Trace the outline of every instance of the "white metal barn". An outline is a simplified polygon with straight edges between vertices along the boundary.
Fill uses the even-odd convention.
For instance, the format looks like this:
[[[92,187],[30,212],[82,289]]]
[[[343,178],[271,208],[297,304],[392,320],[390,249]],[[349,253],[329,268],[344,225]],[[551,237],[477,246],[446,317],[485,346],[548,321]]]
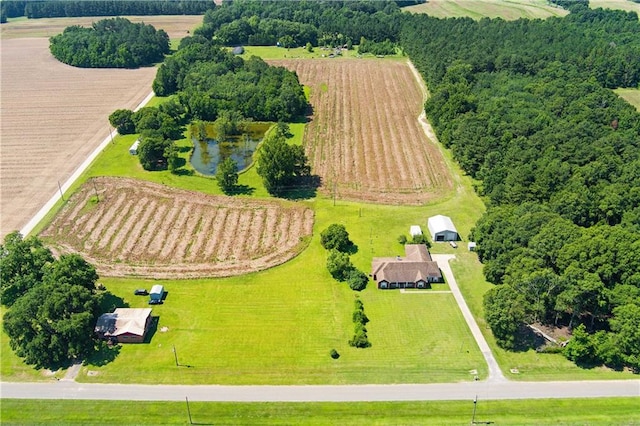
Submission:
[[[130,154],[133,155],[137,155],[138,151],[138,147],[140,142],[139,140],[136,140],[131,146],[129,149]]]
[[[427,224],[433,241],[457,241],[459,237],[457,230],[454,225],[452,221],[448,216],[441,215],[437,215],[429,218]]]

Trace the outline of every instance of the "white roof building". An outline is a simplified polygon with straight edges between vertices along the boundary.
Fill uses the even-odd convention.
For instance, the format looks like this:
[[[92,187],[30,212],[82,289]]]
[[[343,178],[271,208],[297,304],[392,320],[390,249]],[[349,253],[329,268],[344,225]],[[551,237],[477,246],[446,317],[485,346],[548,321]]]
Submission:
[[[437,215],[429,218],[427,224],[433,241],[455,241],[459,239],[458,233],[452,221],[448,216],[441,215]]]
[[[418,225],[412,225],[410,228],[409,234],[413,237],[418,236],[423,234],[423,233],[420,226]]]

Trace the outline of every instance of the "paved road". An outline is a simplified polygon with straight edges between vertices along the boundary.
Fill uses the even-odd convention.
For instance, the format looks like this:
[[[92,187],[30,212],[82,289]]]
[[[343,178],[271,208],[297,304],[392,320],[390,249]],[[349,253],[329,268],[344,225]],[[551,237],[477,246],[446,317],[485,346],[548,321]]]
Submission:
[[[489,373],[488,382],[503,382],[507,380],[503,374],[488,344],[469,309],[460,291],[454,276],[450,267],[449,260],[454,259],[454,255],[433,254],[432,259],[437,262],[439,267],[443,273],[450,288],[468,326],[482,353],[489,368]]]
[[[152,385],[84,384],[73,382],[27,383],[0,383],[1,398],[36,399],[138,400],[163,401],[179,401],[187,397],[193,401],[281,402],[313,402],[389,401],[438,400],[473,400],[476,396],[483,400],[506,399],[571,398],[585,398],[630,396],[640,397],[640,381],[636,380],[622,381],[546,382],[470,382],[451,384],[348,385],[342,386],[214,386]]]

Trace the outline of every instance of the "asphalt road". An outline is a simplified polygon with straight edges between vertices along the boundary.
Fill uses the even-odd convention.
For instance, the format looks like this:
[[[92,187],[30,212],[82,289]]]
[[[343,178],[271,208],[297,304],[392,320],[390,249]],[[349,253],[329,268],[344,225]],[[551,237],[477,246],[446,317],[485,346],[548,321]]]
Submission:
[[[350,385],[340,386],[230,386],[205,385],[201,386],[169,385],[84,384],[71,381],[62,381],[42,383],[0,383],[1,398],[35,399],[137,400],[156,401],[183,401],[186,396],[192,401],[261,402],[329,402],[441,400],[472,400],[476,397],[482,400],[512,399],[563,398],[584,398],[633,396],[640,397],[640,380],[622,381],[535,382],[495,382],[484,381],[449,384]]]

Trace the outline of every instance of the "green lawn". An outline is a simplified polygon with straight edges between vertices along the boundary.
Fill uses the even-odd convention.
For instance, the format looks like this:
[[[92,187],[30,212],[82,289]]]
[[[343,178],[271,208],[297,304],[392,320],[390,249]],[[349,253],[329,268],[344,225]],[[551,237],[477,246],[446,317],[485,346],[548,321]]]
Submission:
[[[314,47],[313,52],[309,52],[303,47],[292,48],[288,49],[274,46],[246,46],[245,51],[242,57],[246,59],[252,56],[258,56],[265,60],[290,59],[325,59],[330,60],[329,56],[334,50],[318,47]],[[353,46],[352,50],[343,50],[341,58],[376,58],[371,54],[358,55],[357,46]],[[385,56],[386,59],[407,59],[399,54],[394,55]]]
[[[636,107],[636,109],[640,111],[640,89],[634,89],[627,88],[623,89],[616,89],[613,91],[632,105]]]
[[[245,425],[319,425],[335,424],[339,420],[339,425],[388,425],[392,424],[413,425],[458,425],[467,424],[473,419],[473,401],[434,401],[350,403],[221,403],[189,402],[192,424]],[[63,400],[21,400],[3,399],[2,404],[2,414],[1,421],[3,425],[48,425],[59,424],[72,425],[135,424],[140,425],[189,424],[186,402],[103,401]],[[574,425],[629,425],[640,424],[639,398],[604,398],[600,399],[556,399],[489,401],[478,400],[474,419],[479,422],[490,422],[500,425],[528,425],[551,424]]]
[[[521,18],[526,18],[533,19],[542,18],[542,19],[553,16],[563,16],[568,13],[566,10],[552,5],[546,0],[429,0],[428,2],[413,6],[406,7],[404,10],[414,13],[423,13],[431,16],[440,18],[459,17],[470,17],[477,20],[485,17],[492,18],[501,18],[507,20],[515,20]]]

